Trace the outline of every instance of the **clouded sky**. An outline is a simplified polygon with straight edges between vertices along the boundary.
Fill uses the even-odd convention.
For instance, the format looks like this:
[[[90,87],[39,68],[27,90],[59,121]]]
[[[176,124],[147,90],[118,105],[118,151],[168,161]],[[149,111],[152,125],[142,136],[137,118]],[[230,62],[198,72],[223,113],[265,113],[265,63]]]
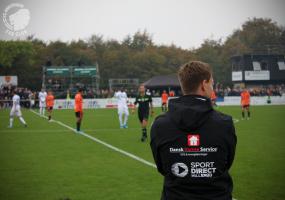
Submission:
[[[197,47],[207,38],[217,39],[221,38],[224,39],[243,24],[248,18],[258,17],[271,18],[279,24],[285,26],[285,0],[1,0],[0,6],[1,18],[6,7],[12,3],[22,3],[30,12],[30,21],[26,29],[29,35],[33,34],[37,37],[46,41],[55,40],[59,39],[65,41],[69,41],[75,39],[86,39],[93,34],[102,34],[105,39],[116,39],[121,41],[128,34],[133,35],[136,31],[145,29],[152,35],[153,39],[156,44],[169,44],[173,43],[184,48],[190,48]],[[17,39],[4,32],[7,28],[1,19],[0,32],[0,39]]]

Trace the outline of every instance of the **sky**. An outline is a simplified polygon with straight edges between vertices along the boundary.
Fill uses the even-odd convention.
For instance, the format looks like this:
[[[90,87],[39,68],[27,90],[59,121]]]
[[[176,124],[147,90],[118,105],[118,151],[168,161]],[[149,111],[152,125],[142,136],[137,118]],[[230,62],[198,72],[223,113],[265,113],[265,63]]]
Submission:
[[[169,45],[174,44],[185,49],[196,48],[200,46],[205,39],[220,39],[224,40],[235,30],[239,28],[247,20],[254,17],[270,18],[280,25],[285,26],[285,0],[44,0],[1,0],[0,5],[0,13],[2,19],[0,23],[0,39],[5,40],[22,39],[29,35],[33,35],[37,38],[47,41],[59,40],[68,41],[82,39],[87,39],[93,34],[99,34],[104,36],[104,39],[115,39],[121,41],[128,35],[132,35],[139,30],[147,30],[151,35],[155,44],[162,45]],[[24,8],[29,10],[30,16],[29,24],[25,27],[26,34],[19,37],[7,35],[7,28],[3,20],[3,14],[6,8],[13,3],[19,3],[24,5]],[[10,14],[14,10],[9,10]]]

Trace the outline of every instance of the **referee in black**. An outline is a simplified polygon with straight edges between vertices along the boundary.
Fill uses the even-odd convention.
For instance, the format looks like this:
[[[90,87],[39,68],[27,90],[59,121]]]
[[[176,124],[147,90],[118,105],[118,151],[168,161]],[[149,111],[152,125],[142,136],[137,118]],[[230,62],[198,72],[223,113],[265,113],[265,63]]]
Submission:
[[[137,103],[138,105],[138,117],[141,124],[142,130],[142,134],[141,141],[144,142],[147,138],[147,127],[149,115],[150,112],[152,116],[154,112],[153,111],[152,99],[151,95],[147,94],[146,94],[144,85],[140,85],[139,89],[139,93],[135,100],[134,105],[134,107],[132,111],[134,114]]]
[[[158,170],[164,177],[164,181],[161,200],[232,200],[233,183],[229,171],[232,165],[235,156],[236,138],[234,125],[231,117],[214,110],[211,103],[210,97],[213,90],[213,81],[211,69],[209,65],[205,63],[197,61],[192,61],[181,66],[178,72],[178,76],[183,94],[183,97],[169,100],[169,111],[165,114],[161,115],[157,117],[151,128],[151,146],[154,159]]]

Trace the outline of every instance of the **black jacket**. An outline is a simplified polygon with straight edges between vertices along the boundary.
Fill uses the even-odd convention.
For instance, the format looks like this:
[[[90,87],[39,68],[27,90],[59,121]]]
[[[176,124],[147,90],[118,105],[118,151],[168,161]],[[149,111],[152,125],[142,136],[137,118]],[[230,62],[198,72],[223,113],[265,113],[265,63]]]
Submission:
[[[169,110],[167,113],[157,117],[151,128],[151,146],[153,154],[158,170],[164,177],[164,183],[161,200],[232,200],[231,194],[233,187],[232,180],[228,172],[234,159],[236,143],[236,137],[233,122],[231,117],[214,110],[213,110],[210,99],[196,95],[187,95],[180,98],[169,100]]]

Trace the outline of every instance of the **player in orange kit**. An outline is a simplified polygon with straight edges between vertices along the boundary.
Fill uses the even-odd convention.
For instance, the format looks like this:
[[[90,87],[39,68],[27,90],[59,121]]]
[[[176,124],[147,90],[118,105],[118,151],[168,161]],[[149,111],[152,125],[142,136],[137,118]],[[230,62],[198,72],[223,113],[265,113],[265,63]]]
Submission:
[[[78,89],[78,91],[76,95],[75,96],[75,108],[76,124],[76,129],[78,133],[80,133],[80,129],[81,123],[83,116],[83,104],[82,89]]]
[[[52,93],[52,91],[48,91],[48,93],[46,99],[46,106],[48,114],[48,120],[51,121],[51,117],[54,104],[54,97]]]
[[[247,112],[247,119],[251,118],[250,117],[250,109],[249,111],[250,103],[250,93],[245,89],[247,88],[244,88],[241,94],[241,98],[242,114],[242,121],[245,117],[245,109]]]
[[[168,95],[166,91],[167,90],[164,90],[161,97],[162,101],[162,112],[167,112],[167,107],[168,99]]]
[[[171,97],[174,97],[175,95],[175,94],[173,90],[172,89],[169,93],[170,98]]]
[[[217,106],[216,101],[217,97],[214,90],[213,91],[211,94],[211,98],[212,106]]]

